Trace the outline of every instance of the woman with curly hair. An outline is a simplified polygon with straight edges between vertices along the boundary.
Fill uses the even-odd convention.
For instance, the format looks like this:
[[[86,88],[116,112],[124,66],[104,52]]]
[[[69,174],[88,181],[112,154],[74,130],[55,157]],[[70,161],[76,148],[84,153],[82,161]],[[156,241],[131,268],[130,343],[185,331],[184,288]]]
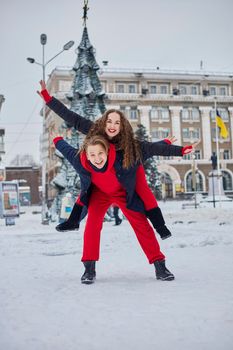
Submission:
[[[131,125],[128,120],[120,110],[112,109],[107,110],[102,116],[94,122],[70,110],[56,98],[49,95],[44,81],[40,81],[41,89],[38,93],[44,100],[47,106],[63,119],[66,123],[89,137],[95,135],[101,135],[107,138],[115,146],[116,150],[122,152],[122,168],[126,170],[137,165],[136,176],[133,189],[143,201],[146,215],[162,239],[165,239],[171,236],[171,233],[166,226],[162,213],[158,205],[157,201],[147,183],[144,169],[141,163],[142,153],[147,153],[152,151],[153,155],[171,156],[176,155],[176,146],[170,144],[175,140],[169,138],[159,142],[141,142],[136,139]],[[59,231],[65,231],[74,230],[79,228],[79,220],[82,209],[79,204],[78,198],[68,220],[60,224],[55,228]],[[179,157],[190,151],[190,148],[187,146],[182,148],[182,152]]]

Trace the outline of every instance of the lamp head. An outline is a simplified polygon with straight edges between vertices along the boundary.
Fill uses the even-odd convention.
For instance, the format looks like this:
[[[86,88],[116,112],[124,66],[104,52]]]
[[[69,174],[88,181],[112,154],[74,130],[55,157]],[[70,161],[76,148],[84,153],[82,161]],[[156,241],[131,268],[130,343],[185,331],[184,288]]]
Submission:
[[[63,50],[68,50],[74,45],[74,41],[70,41],[68,42],[63,46]]]
[[[35,59],[33,58],[28,57],[27,59],[30,63],[34,63],[35,61]]]
[[[45,34],[41,34],[40,39],[41,44],[44,45],[47,43],[47,35]]]

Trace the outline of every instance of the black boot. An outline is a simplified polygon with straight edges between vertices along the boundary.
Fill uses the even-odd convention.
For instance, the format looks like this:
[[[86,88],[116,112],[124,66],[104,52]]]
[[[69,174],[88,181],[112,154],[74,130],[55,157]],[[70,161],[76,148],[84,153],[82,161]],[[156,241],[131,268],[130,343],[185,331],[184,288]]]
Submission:
[[[146,215],[149,219],[156,230],[160,236],[162,240],[172,236],[170,235],[172,235],[168,228],[165,226],[165,222],[161,211],[159,207],[157,207],[150,210],[146,211]]]
[[[175,277],[174,276],[166,267],[165,264],[165,260],[161,260],[159,261],[155,261],[154,263],[156,275],[156,278],[165,281],[169,281],[174,280]]]
[[[119,214],[119,207],[115,206],[113,208],[113,212],[115,220],[115,225],[120,225],[122,221],[123,220],[119,217],[118,212]]]
[[[122,223],[122,219],[118,218],[120,219],[116,219],[115,222],[115,226],[120,225]]]
[[[70,231],[79,229],[79,224],[81,215],[83,208],[83,206],[79,205],[76,202],[68,219],[64,222],[56,226],[56,230],[60,232]]]
[[[96,275],[95,266],[95,261],[86,261],[82,263],[85,265],[85,271],[81,278],[81,283],[86,284],[91,284],[95,282]]]

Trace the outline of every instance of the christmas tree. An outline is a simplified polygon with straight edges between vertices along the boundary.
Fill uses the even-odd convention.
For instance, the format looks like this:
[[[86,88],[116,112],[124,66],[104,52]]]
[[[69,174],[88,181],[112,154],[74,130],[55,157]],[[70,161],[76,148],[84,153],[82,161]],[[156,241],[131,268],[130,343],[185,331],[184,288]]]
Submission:
[[[84,8],[84,28],[81,42],[76,50],[77,58],[73,68],[75,74],[70,92],[67,94],[67,98],[70,102],[70,109],[80,115],[93,121],[104,113],[106,109],[104,101],[105,93],[103,90],[97,73],[100,68],[95,59],[95,50],[90,42],[86,25],[87,13],[88,12],[87,3],[85,0],[83,10]],[[71,193],[74,202],[80,190],[80,184],[79,177],[71,165],[58,151],[57,154],[61,163],[60,171],[51,183],[57,190],[57,196],[54,201],[51,210],[59,215],[61,206],[61,200],[67,193]],[[65,123],[63,123],[60,131],[62,135],[66,134],[65,140],[73,146],[78,149],[80,144],[82,144],[85,135],[80,134],[76,130]]]
[[[147,159],[143,164],[145,171],[148,184],[152,191],[157,197],[161,196],[160,176],[158,170],[156,162],[155,157],[154,157]],[[140,141],[148,141],[148,136],[146,132],[146,128],[141,124],[139,124],[135,133],[136,138]]]

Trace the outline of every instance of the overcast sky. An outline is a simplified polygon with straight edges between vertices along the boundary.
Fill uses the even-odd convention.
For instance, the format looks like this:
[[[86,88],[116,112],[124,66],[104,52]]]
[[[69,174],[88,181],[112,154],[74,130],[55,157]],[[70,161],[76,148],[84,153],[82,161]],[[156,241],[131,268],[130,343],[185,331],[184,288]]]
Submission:
[[[205,70],[228,72],[233,72],[233,47],[232,43],[233,33],[232,17],[233,9],[233,0],[145,0],[141,1],[129,0],[89,0],[89,6],[87,26],[90,40],[96,50],[96,57],[99,64],[104,60],[109,60],[109,66],[120,67],[159,67],[167,69],[182,69],[199,70],[201,60],[203,60]],[[75,49],[80,42],[82,33],[83,0],[0,0],[0,94],[4,94],[5,100],[0,115],[0,127],[4,127],[6,134],[5,138],[6,152],[4,159],[6,166],[17,153],[23,154],[28,153],[33,154],[35,160],[39,161],[39,135],[41,131],[42,119],[39,115],[41,101],[36,92],[42,73],[41,67],[26,62],[26,57],[33,57],[41,63],[42,50],[40,42],[40,33],[46,33],[48,38],[46,49],[46,56],[47,60],[59,52],[64,44],[70,40],[75,40],[75,46],[62,54],[47,66],[47,75],[57,66],[73,66],[76,59]]]

